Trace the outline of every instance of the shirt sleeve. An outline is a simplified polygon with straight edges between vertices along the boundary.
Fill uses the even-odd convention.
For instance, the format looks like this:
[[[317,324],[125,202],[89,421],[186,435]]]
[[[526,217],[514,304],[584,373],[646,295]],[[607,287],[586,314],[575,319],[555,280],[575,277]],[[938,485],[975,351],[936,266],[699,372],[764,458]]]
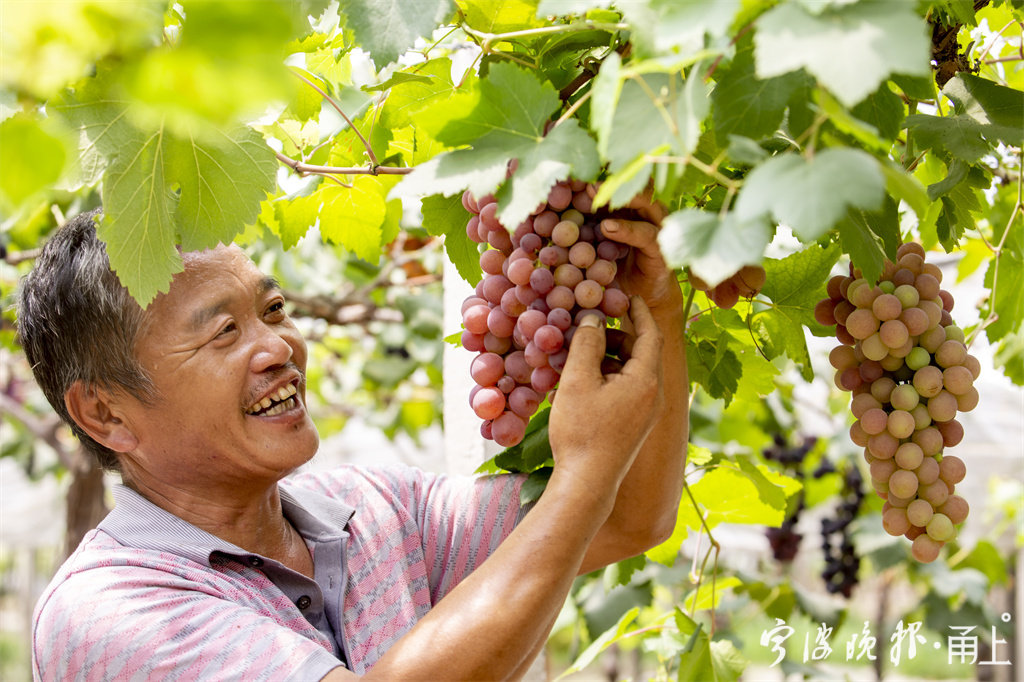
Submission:
[[[293,631],[258,610],[206,591],[181,576],[135,567],[110,566],[74,573],[43,598],[37,608],[33,638],[33,678],[44,682],[70,680],[276,680],[317,681],[342,663],[320,644]]]

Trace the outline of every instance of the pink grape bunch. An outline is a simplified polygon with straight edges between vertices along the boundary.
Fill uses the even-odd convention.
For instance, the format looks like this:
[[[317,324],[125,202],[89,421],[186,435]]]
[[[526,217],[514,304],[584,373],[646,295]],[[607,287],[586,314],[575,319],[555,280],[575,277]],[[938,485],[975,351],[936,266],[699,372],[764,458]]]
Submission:
[[[598,314],[605,320],[625,316],[630,302],[615,280],[620,265],[631,247],[603,237],[599,224],[603,215],[593,213],[594,185],[572,179],[554,184],[545,202],[511,232],[497,217],[498,206],[493,195],[475,199],[467,190],[462,197],[463,205],[472,215],[465,228],[470,239],[487,247],[479,255],[483,278],[462,305],[463,327],[461,346],[476,354],[469,371],[476,384],[469,395],[470,406],[481,420],[481,435],[507,448],[523,440],[529,419],[557,385],[568,355],[568,346],[583,315]]]
[[[882,524],[890,535],[903,535],[912,541],[912,554],[919,562],[935,561],[943,545],[957,537],[957,526],[968,517],[968,502],[954,491],[967,472],[963,460],[944,451],[960,443],[965,431],[955,415],[975,408],[980,396],[973,384],[982,369],[978,360],[968,353],[964,333],[952,320],[953,296],[941,287],[942,273],[936,265],[925,262],[925,250],[918,244],[909,241],[898,248],[896,263],[886,262],[878,284],[872,284],[851,268],[851,276],[835,275],[827,284],[828,297],[817,304],[814,318],[823,325],[835,325],[839,344],[829,355],[838,388],[852,393],[851,411],[856,420],[850,428],[850,438],[863,449],[875,492],[884,499]]]

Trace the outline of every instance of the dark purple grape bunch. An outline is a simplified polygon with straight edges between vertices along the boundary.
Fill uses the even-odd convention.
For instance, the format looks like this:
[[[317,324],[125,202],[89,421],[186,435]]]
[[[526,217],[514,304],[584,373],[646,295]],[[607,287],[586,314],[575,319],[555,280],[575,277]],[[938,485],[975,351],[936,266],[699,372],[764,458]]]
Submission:
[[[766,528],[766,534],[774,557],[777,561],[790,562],[795,558],[803,536],[795,529],[804,507],[803,493],[801,492],[795,507],[787,516],[779,527]],[[794,446],[789,444],[783,435],[775,434],[772,445],[761,450],[765,459],[780,463],[788,474],[802,481],[804,477],[802,466],[806,456],[816,444],[816,439],[812,437],[803,440],[802,444]]]
[[[865,496],[862,476],[859,469],[851,464],[845,469],[840,502],[836,509],[834,517],[822,519],[821,524],[822,548],[825,560],[825,565],[822,575],[827,591],[832,594],[841,594],[848,599],[858,582],[858,576],[861,560],[854,547],[851,534],[851,524],[858,514]]]

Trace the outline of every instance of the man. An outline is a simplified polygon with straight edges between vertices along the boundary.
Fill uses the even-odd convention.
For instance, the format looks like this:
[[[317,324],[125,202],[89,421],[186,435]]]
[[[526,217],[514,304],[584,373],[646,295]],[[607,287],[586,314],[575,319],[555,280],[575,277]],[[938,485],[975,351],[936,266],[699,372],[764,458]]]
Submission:
[[[288,476],[315,454],[319,438],[304,405],[306,347],[286,313],[281,291],[235,246],[184,254],[184,271],[143,311],[116,282],[94,230],[94,213],[76,217],[49,242],[22,287],[18,334],[46,396],[83,442],[122,477],[114,510],[63,565],[37,606],[33,637],[34,676],[38,679],[347,680],[359,675],[378,679],[473,680],[520,677],[541,648],[575,576],[644,551],[671,533],[681,489],[687,427],[686,379],[680,290],[658,251],[655,224],[639,220],[605,221],[605,234],[636,247],[636,259],[622,275],[637,339],[620,374],[601,376],[604,331],[585,321],[575,335],[548,427],[556,466],[542,498],[526,513],[518,508],[519,477],[451,478],[404,468],[343,468],[323,474]],[[643,203],[640,215],[657,222],[659,208]]]

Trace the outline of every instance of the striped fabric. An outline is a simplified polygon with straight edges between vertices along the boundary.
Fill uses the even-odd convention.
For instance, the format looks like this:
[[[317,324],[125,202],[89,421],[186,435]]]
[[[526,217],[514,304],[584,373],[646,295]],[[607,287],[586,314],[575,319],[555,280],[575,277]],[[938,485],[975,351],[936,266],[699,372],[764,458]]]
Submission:
[[[336,654],[344,653],[349,669],[364,673],[445,594],[489,556],[525,513],[517,503],[521,477],[448,477],[399,466],[383,468],[344,467],[324,473],[302,474],[281,483],[282,507],[311,548],[316,566],[316,583],[266,558],[227,543],[167,513],[126,488],[115,490],[117,505],[100,527],[90,533],[49,584],[37,607],[33,636],[33,671],[36,680],[317,680],[341,662]],[[344,626],[329,624],[331,613],[344,613]],[[338,578],[344,578],[343,590],[335,589]],[[343,604],[330,603],[334,594]]]

